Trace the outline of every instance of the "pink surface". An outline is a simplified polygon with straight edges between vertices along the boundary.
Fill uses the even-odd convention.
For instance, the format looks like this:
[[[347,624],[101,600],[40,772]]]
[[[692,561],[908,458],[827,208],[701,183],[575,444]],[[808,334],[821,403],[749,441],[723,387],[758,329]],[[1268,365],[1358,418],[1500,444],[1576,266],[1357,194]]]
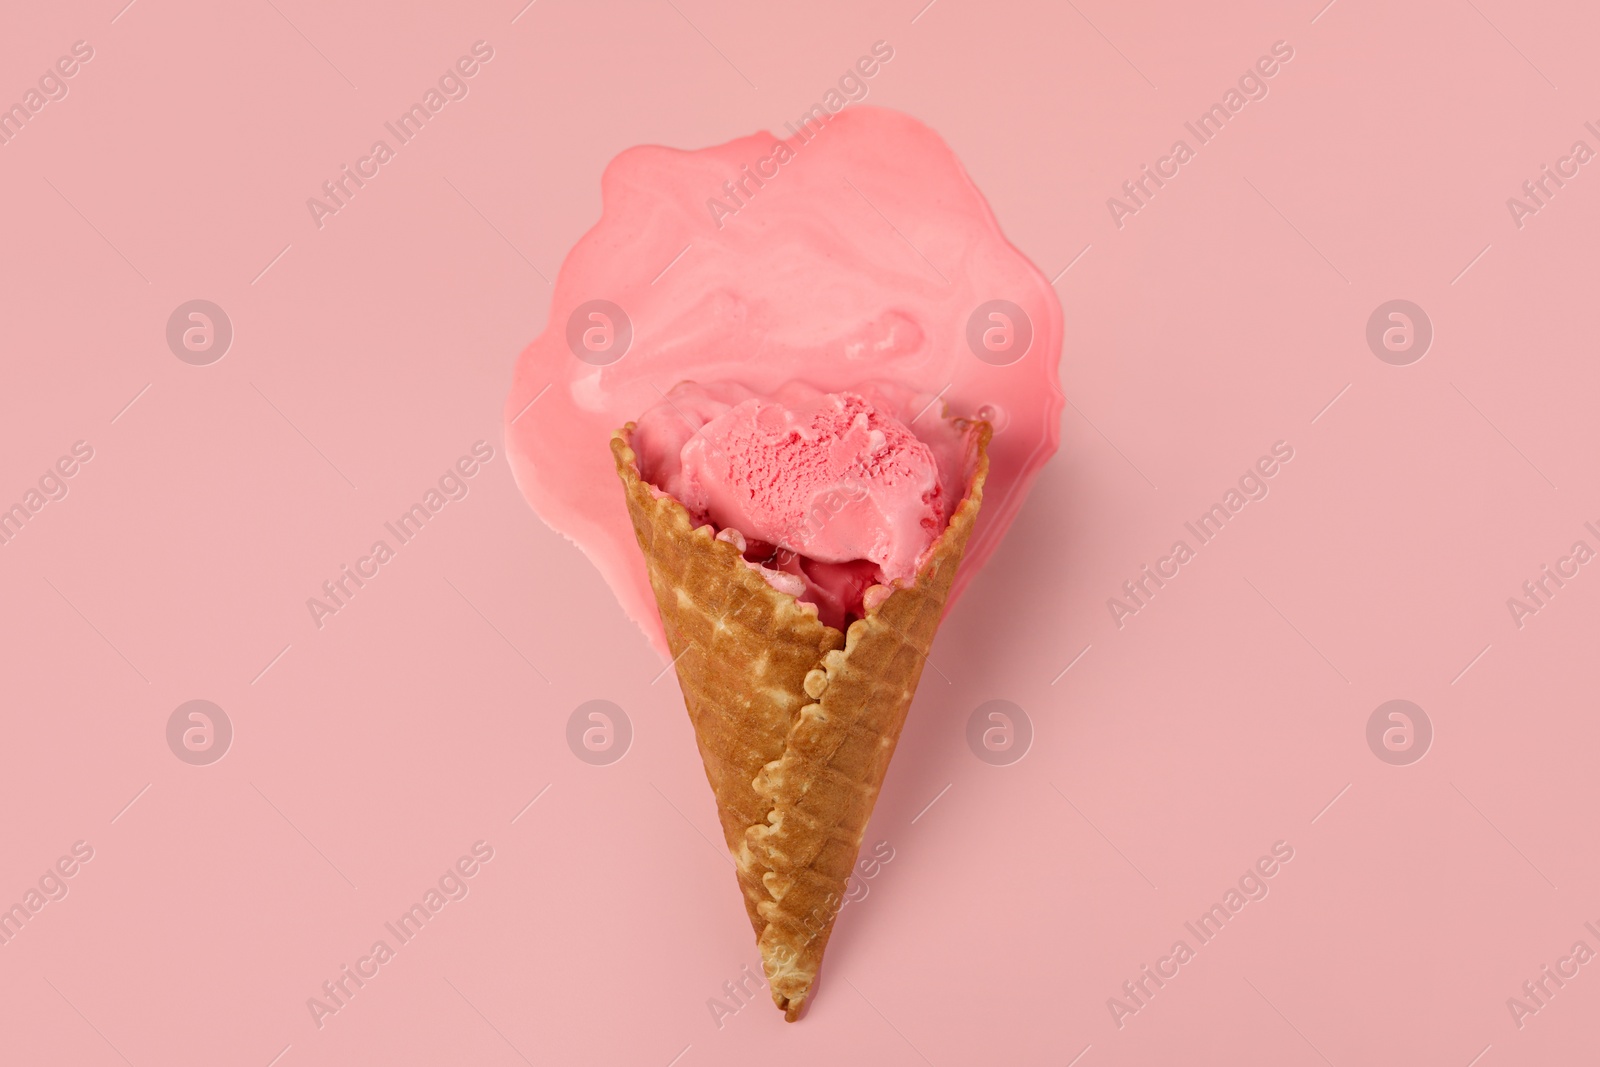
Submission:
[[[1600,430],[1592,323],[1600,106],[1593,7],[1504,3],[1163,5],[830,5],[766,14],[743,4],[317,5],[114,2],[18,7],[0,39],[0,99],[40,105],[0,149],[7,218],[0,268],[0,505],[38,506],[0,548],[5,627],[0,899],[39,908],[0,948],[0,1063],[104,1064],[779,1063],[1140,1065],[1166,1063],[1541,1065],[1585,1062],[1600,1042],[1600,973],[1573,945],[1600,950],[1595,638],[1600,621]],[[1052,279],[1065,315],[1063,440],[1000,549],[947,619],[889,776],[808,1017],[788,1026],[752,987],[755,956],[688,724],[669,674],[583,555],[531,513],[512,481],[500,428],[515,356],[544,326],[556,265],[598,216],[601,169],[632,144],[702,146],[793,120],[881,40],[894,45],[867,98],[919,117],[951,144],[1015,244]],[[336,211],[306,207],[348,167],[369,174]],[[338,979],[355,994],[318,1029],[306,1001]],[[404,143],[387,131],[433,88],[440,108]],[[439,909],[404,941],[386,929],[432,899]],[[1216,103],[1232,117],[1203,142],[1188,130]],[[1231,916],[1209,940],[1190,932],[1217,903]]]

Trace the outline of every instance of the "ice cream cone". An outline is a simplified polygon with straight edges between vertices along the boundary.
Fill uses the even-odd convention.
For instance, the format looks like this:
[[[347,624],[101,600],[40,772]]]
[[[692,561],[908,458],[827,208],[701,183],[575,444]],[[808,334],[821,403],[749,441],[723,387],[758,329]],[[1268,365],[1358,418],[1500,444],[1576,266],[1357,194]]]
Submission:
[[[847,634],[823,624],[791,595],[777,590],[741,557],[739,549],[695,524],[683,505],[643,480],[632,445],[632,422],[612,436],[611,448],[673,660],[760,951],[773,1000],[791,1022],[797,1019],[811,990],[869,820],[981,504],[988,462],[989,425],[957,423],[966,431],[965,492],[909,585],[868,591],[864,617],[850,623]]]

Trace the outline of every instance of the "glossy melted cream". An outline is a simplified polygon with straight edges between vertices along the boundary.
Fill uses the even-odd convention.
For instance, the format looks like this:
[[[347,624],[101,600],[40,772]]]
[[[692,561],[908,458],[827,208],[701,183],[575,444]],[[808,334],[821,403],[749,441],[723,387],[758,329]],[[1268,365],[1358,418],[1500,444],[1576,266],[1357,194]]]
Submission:
[[[607,446],[611,433],[655,405],[680,381],[731,382],[768,396],[795,380],[829,392],[893,382],[904,394],[895,416],[912,428],[942,415],[987,418],[995,427],[985,502],[948,604],[953,602],[998,544],[1038,471],[1057,447],[1062,399],[1058,375],[1062,330],[1061,307],[1044,276],[1005,239],[984,200],[944,142],[926,126],[894,111],[853,106],[806,140],[760,134],[693,152],[650,146],[630,149],[613,160],[602,177],[603,216],[569,253],[556,282],[546,329],[521,355],[505,411],[508,450],[518,485],[543,520],[584,549],[660,653],[667,653],[659,619]],[[986,308],[993,301],[1006,301],[1025,317]]]

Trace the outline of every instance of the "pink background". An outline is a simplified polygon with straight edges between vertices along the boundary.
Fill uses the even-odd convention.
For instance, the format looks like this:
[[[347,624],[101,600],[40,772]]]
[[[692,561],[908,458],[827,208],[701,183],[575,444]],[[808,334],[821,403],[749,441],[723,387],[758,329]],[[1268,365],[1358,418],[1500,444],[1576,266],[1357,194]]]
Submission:
[[[100,0],[19,7],[0,40],[0,103],[18,99],[78,39],[95,55],[0,153],[5,255],[0,258],[0,505],[11,506],[79,439],[95,455],[0,553],[3,604],[0,903],[16,902],[78,840],[95,854],[0,952],[0,1062],[84,1064],[591,1063],[1007,1063],[1558,1064],[1600,1048],[1600,963],[1591,962],[1519,1030],[1505,1002],[1600,923],[1594,692],[1600,568],[1589,564],[1519,630],[1505,602],[1600,521],[1593,312],[1600,176],[1590,164],[1519,230],[1505,202],[1600,120],[1594,7],[1497,1],[1189,5],[818,4],[494,2],[452,5]],[[878,39],[896,48],[868,99],[915,114],[949,139],[1017,245],[1056,282],[1066,314],[1064,440],[1009,537],[944,627],[868,836],[896,853],[840,918],[810,1015],[791,1027],[762,999],[716,1025],[706,1001],[757,959],[676,687],[585,559],[525,507],[505,465],[500,414],[515,355],[544,325],[549,286],[566,250],[596,218],[603,164],[636,142],[701,147],[796,118]],[[480,438],[497,458],[320,631],[304,604]],[[1105,202],[1280,39],[1295,51],[1269,88],[1119,230]],[[1295,459],[1136,616],[1117,628],[1105,603],[1279,439]],[[495,58],[320,231],[304,204],[480,38]],[[495,858],[321,1030],[305,1004],[478,839]],[[1120,1030],[1106,1005],[1280,839],[1295,859]],[[568,714],[591,698],[615,701],[633,722],[632,750],[608,767],[580,763],[564,742]],[[1409,367],[1380,362],[1363,337],[1372,310],[1396,297],[1421,304],[1436,329],[1431,351]],[[225,308],[236,336],[221,362],[191,367],[166,347],[167,316],[195,297]],[[997,697],[1025,708],[1037,735],[1020,763],[980,763],[965,743],[968,716]],[[167,717],[197,697],[225,708],[236,735],[221,762],[192,767],[166,747]],[[1373,708],[1399,697],[1425,708],[1436,735],[1420,763],[1384,764],[1364,738]]]

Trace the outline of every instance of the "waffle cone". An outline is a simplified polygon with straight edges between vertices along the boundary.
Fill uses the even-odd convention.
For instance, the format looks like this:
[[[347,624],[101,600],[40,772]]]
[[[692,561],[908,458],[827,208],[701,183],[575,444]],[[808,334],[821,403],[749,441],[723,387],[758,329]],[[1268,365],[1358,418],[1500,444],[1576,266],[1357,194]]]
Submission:
[[[642,479],[631,443],[633,423],[612,435],[611,447],[681,687],[774,1000],[789,1021],[796,1021],[809,995],[875,804],[982,500],[990,427],[982,422],[968,425],[967,490],[910,585],[896,587],[843,632],[825,625],[791,595],[775,589],[707,526],[696,527],[683,506]]]

